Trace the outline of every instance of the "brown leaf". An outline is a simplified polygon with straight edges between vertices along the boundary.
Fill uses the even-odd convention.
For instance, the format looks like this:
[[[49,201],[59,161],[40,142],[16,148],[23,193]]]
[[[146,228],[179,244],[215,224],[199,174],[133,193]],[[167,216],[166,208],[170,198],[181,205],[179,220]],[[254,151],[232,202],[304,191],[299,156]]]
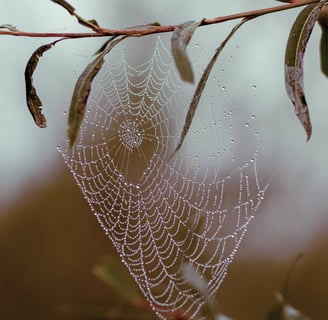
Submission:
[[[194,32],[200,24],[200,22],[188,21],[176,27],[172,35],[171,40],[171,48],[175,63],[182,79],[183,80],[192,83],[194,82],[194,76],[191,64],[188,58],[186,51],[187,46],[189,43]]]
[[[319,25],[320,23],[322,33],[321,36],[320,47],[320,51],[321,71],[322,71],[324,75],[328,76],[328,6],[326,5],[321,8],[321,10],[318,19]]]
[[[294,106],[295,113],[305,130],[307,135],[307,140],[310,139],[312,132],[312,127],[308,108],[304,93],[303,82],[303,63],[306,47],[316,21],[317,21],[323,3],[310,4],[301,11],[297,17],[291,29],[286,47],[285,58],[285,84],[287,93]]]
[[[75,8],[67,2],[64,0],[50,0],[53,2],[58,4],[63,7],[72,15],[74,15]]]
[[[207,82],[208,78],[217,59],[227,43],[235,33],[246,21],[250,20],[250,18],[246,19],[243,19],[240,23],[235,26],[224,40],[216,50],[211,60],[204,71],[200,80],[198,84],[194,94],[186,116],[185,123],[178,143],[173,153],[169,158],[170,160],[181,147],[187,134],[193,119],[195,113],[202,95],[204,89]]]
[[[109,53],[113,47],[127,37],[125,35],[124,37],[118,38],[108,43],[107,47],[88,65],[79,77],[76,83],[71,101],[69,113],[68,124],[68,136],[70,143],[70,147],[72,148],[75,142],[78,135],[81,124],[83,120],[86,108],[87,103],[91,88],[92,81],[98,73],[104,63],[104,59],[105,55]]]
[[[43,53],[51,48],[59,40],[45,45],[40,46],[32,55],[28,61],[25,70],[25,77],[26,95],[26,99],[29,110],[36,124],[41,128],[46,128],[46,119],[42,112],[42,103],[40,99],[37,94],[35,87],[33,85],[33,74],[38,64],[39,60]]]
[[[93,30],[97,32],[100,27],[95,19],[87,20],[78,15],[75,11],[75,8],[65,0],[50,0],[55,3],[56,3],[66,9],[71,15],[75,16],[79,23],[82,25],[92,29]]]

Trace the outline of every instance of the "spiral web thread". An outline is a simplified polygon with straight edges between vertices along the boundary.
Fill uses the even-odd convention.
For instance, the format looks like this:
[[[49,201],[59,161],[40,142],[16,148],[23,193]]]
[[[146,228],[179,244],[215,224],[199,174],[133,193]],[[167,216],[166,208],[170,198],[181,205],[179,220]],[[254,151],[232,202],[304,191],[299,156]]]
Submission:
[[[67,140],[61,149],[61,153],[101,226],[109,237],[143,293],[158,316],[164,319],[175,314],[185,315],[190,319],[204,319],[202,308],[207,300],[186,281],[181,266],[186,263],[192,265],[203,280],[210,296],[214,296],[223,280],[250,222],[263,199],[264,189],[260,185],[256,170],[256,165],[259,146],[258,135],[253,126],[254,116],[242,119],[221,83],[224,71],[213,70],[215,77],[209,80],[193,122],[183,146],[175,156],[169,159],[179,139],[192,94],[176,73],[172,57],[162,40],[158,37],[152,56],[140,65],[131,66],[123,49],[118,57],[111,53],[93,85],[85,119],[82,125],[79,140],[73,150],[69,150]]]

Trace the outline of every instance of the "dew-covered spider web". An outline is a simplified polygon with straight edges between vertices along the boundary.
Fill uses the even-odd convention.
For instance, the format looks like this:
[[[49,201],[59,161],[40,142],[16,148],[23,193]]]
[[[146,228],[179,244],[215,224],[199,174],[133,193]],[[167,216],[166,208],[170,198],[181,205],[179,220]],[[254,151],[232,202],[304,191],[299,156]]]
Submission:
[[[164,318],[177,314],[184,315],[190,319],[202,319],[205,298],[187,282],[180,267],[186,263],[191,264],[205,281],[210,296],[215,296],[235,255],[249,223],[260,205],[264,192],[257,175],[256,167],[259,148],[259,137],[254,128],[255,117],[247,113],[247,105],[236,107],[222,83],[225,72],[219,68],[215,69],[207,85],[186,139],[177,154],[170,158],[178,142],[195,86],[183,83],[178,76],[167,44],[158,37],[149,47],[143,46],[141,39],[135,39],[135,50],[144,50],[143,62],[136,64],[130,62],[133,56],[130,51],[120,47],[106,57],[106,62],[93,84],[86,114],[77,143],[70,152],[67,140],[61,148],[62,155],[101,226],[110,239],[144,295],[157,315]],[[191,59],[197,66],[198,54]]]

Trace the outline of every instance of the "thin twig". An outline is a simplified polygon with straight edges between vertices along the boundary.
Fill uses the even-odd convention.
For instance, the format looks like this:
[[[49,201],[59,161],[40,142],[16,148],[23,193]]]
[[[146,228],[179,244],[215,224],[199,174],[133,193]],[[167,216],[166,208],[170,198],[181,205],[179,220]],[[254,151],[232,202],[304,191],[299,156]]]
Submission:
[[[129,28],[116,30],[112,29],[99,28],[97,32],[87,33],[47,33],[18,31],[0,30],[0,35],[5,35],[25,37],[52,38],[50,37],[71,38],[81,38],[102,37],[116,35],[145,36],[143,35],[171,32],[179,25],[167,25],[165,26],[154,26],[147,28],[139,28],[133,29]],[[203,26],[220,23],[232,20],[253,17],[258,17],[267,14],[286,10],[314,3],[320,2],[320,0],[306,0],[302,1],[299,1],[295,3],[288,3],[283,5],[267,8],[244,12],[210,19],[203,19],[200,26]]]

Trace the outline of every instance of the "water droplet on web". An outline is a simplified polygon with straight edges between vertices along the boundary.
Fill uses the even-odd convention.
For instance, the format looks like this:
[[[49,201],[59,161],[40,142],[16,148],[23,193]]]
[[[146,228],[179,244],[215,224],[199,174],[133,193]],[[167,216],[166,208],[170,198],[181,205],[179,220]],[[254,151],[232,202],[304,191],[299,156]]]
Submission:
[[[188,142],[170,161],[166,161],[179,141],[186,109],[179,107],[185,93],[183,86],[179,87],[181,79],[174,72],[174,62],[159,38],[153,55],[150,60],[146,59],[141,65],[130,65],[124,55],[119,59],[110,55],[104,65],[106,76],[96,76],[88,109],[89,124],[83,121],[79,143],[71,154],[66,147],[63,152],[65,159],[103,228],[112,241],[124,264],[128,266],[139,286],[147,295],[155,310],[164,317],[166,312],[178,311],[189,307],[194,295],[180,289],[176,280],[181,276],[174,267],[180,264],[184,249],[195,250],[188,262],[203,276],[210,291],[215,293],[226,274],[226,269],[236,253],[245,225],[260,203],[260,183],[251,184],[257,177],[255,164],[246,169],[246,158],[250,163],[256,160],[253,145],[248,148],[233,148],[244,142],[243,131],[254,138],[254,127],[251,114],[242,118],[229,96],[230,86],[223,78],[224,69],[215,65],[216,83],[212,82],[204,95],[204,104],[200,103],[199,108]],[[188,242],[183,249],[179,237],[188,231]],[[230,197],[231,187],[238,191],[236,197]],[[193,49],[199,52],[203,49],[197,43]],[[162,250],[162,243],[166,243],[169,250]],[[235,207],[242,204],[242,208],[237,213]],[[252,82],[245,85],[250,90]],[[155,306],[166,306],[161,310]],[[97,130],[94,126],[100,126],[101,130]],[[148,250],[150,242],[153,250]],[[228,230],[225,221],[229,220]],[[94,141],[90,138],[96,133]],[[194,246],[187,249],[189,243]],[[244,179],[249,174],[249,181]]]
[[[250,125],[249,123],[246,123],[245,126],[246,127],[248,128]]]

